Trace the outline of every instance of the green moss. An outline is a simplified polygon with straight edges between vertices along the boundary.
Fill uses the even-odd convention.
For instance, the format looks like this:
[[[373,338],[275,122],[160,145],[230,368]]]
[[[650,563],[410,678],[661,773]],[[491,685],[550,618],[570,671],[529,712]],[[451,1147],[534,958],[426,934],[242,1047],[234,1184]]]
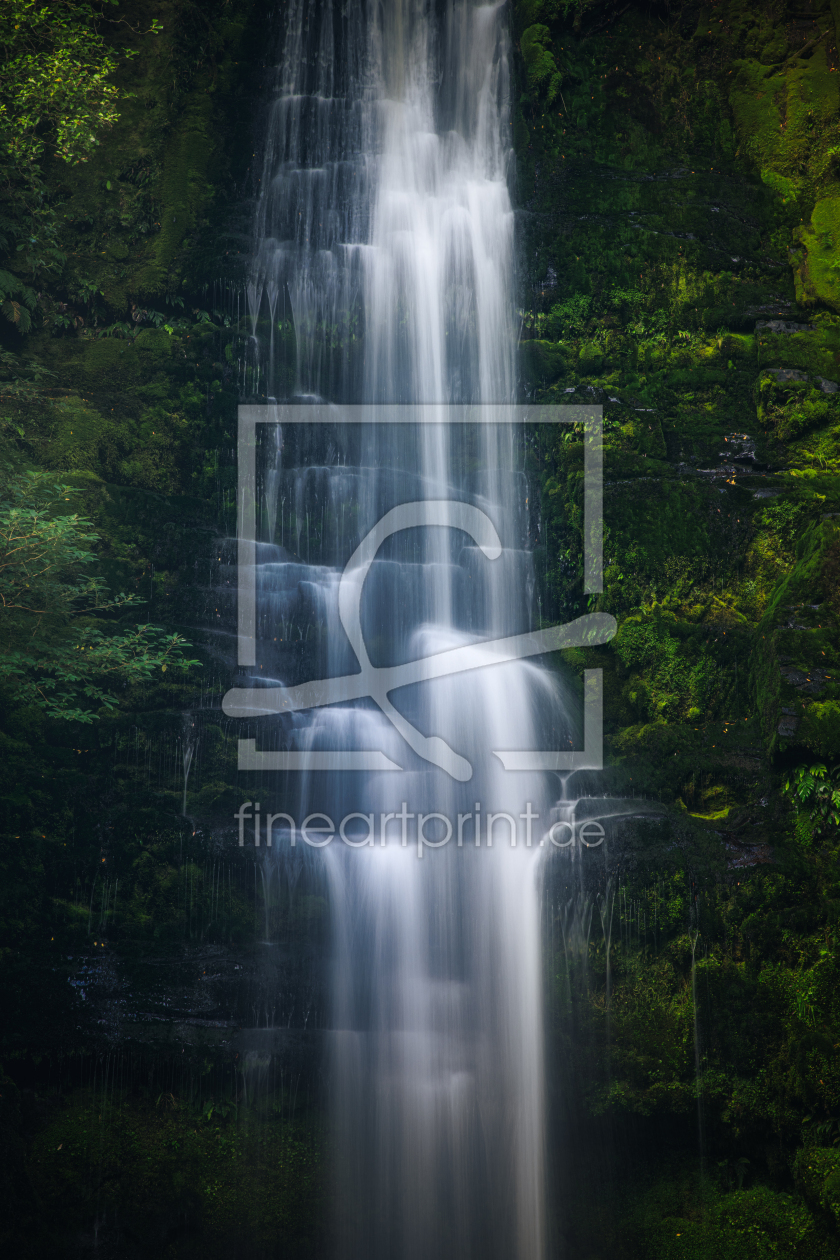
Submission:
[[[144,380],[148,381],[156,373],[166,370],[173,357],[173,343],[172,336],[164,329],[145,329],[138,334],[133,344],[136,352],[141,361]]]
[[[806,59],[791,57],[781,66],[770,67],[749,59],[733,62],[734,74],[729,99],[743,149],[760,167],[762,180],[781,197],[783,206],[816,199],[809,224],[798,224],[794,236],[800,247],[795,273],[797,302],[806,305],[822,302],[838,310],[840,299],[837,274],[840,246],[838,231],[838,191],[835,155],[835,137],[840,100],[840,80],[829,63],[825,41],[818,42]],[[775,47],[766,46],[761,61],[771,61]],[[782,32],[776,32],[775,41],[781,48]]]
[[[44,452],[44,461],[49,467],[64,471],[78,470],[101,473],[104,467],[115,459],[117,451],[116,425],[78,398],[70,398],[54,403],[52,410],[54,420]]]
[[[528,381],[543,386],[568,371],[574,360],[574,352],[562,345],[554,345],[548,342],[534,340],[522,343],[521,368]]]
[[[797,735],[797,741],[819,757],[833,759],[840,753],[840,701],[829,701],[823,702],[815,701],[805,706]]]
[[[114,338],[90,339],[82,342],[83,350],[80,359],[81,372],[85,383],[88,387],[110,390],[129,388],[138,381],[140,373],[136,350],[132,342]]]
[[[747,150],[763,168],[771,166],[778,150],[782,116],[781,110],[785,92],[785,77],[774,70],[750,59],[732,62],[732,85],[729,92],[729,103],[732,110],[739,136]]]
[[[562,0],[516,0],[514,7],[514,21],[517,28],[521,31],[537,22],[549,22],[558,18],[563,10]]]
[[[547,27],[541,24],[535,24],[526,28],[521,35],[520,46],[529,86],[534,93],[544,97],[547,104],[553,103],[560,89],[562,78],[551,50],[551,36]]]
[[[137,276],[134,282],[139,295],[175,291],[181,275],[173,267],[185,241],[201,222],[202,212],[213,189],[208,183],[208,164],[214,147],[211,133],[212,99],[206,89],[200,89],[189,97],[182,116],[165,150],[161,186],[160,231],[153,243],[153,259]]]
[[[761,181],[782,197],[784,205],[789,201],[797,201],[797,187],[793,180],[781,175],[769,168],[764,168],[761,172]]]
[[[797,301],[807,306],[822,301],[836,310],[840,310],[840,194],[821,198],[814,206],[809,224],[798,229],[795,235],[804,252],[800,256],[795,272]]]

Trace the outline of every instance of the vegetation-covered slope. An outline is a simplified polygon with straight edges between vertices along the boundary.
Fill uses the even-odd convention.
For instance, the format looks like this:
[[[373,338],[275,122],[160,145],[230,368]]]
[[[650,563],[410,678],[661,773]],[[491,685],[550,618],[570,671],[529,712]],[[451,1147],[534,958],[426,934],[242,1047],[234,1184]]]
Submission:
[[[836,287],[840,250],[834,219],[840,196],[837,30],[829,4],[674,6],[655,9],[520,0],[515,9],[522,84],[515,124],[522,226],[523,390],[535,400],[602,402],[605,408],[607,564],[601,607],[620,621],[614,643],[577,661],[605,668],[612,786],[667,805],[667,820],[628,840],[613,881],[610,994],[597,911],[585,976],[567,930],[557,958],[555,1071],[575,1055],[586,1099],[556,1102],[584,1150],[603,1151],[610,1132],[640,1159],[682,1130],[691,1174],[657,1167],[606,1243],[591,1191],[599,1165],[592,1155],[566,1174],[587,1207],[568,1226],[582,1254],[698,1255],[836,1254],[840,1193],[837,959],[840,718],[840,320]],[[573,526],[580,493],[581,447],[566,436],[544,458],[545,586],[570,611],[584,602],[570,584],[580,565],[580,539]],[[699,1121],[708,1180],[696,1180]]]

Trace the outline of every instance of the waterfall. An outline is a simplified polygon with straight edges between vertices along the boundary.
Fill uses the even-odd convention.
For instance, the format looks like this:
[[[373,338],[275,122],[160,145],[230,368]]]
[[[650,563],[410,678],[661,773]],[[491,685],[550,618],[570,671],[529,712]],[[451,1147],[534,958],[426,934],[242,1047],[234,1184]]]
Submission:
[[[461,782],[412,753],[380,710],[361,703],[270,720],[282,747],[379,749],[405,769],[402,774],[308,773],[277,782],[278,810],[353,821],[321,855],[329,880],[333,929],[331,1100],[335,1157],[335,1252],[344,1260],[426,1260],[439,1256],[492,1260],[542,1260],[545,1254],[545,1156],[539,869],[553,792],[547,775],[504,772],[490,749],[556,747],[571,740],[558,683],[536,665],[517,662],[404,688],[394,695],[400,714],[468,759],[473,777]],[[451,403],[513,404],[515,391],[514,220],[509,194],[509,42],[506,5],[454,0],[287,0],[265,151],[249,299],[256,373],[264,396],[341,402],[422,404],[431,422]],[[381,547],[364,586],[361,627],[375,665],[394,665],[463,644],[531,629],[527,497],[516,430],[507,424],[448,425],[434,422],[297,434],[287,425],[265,464],[270,519],[257,573],[265,684],[334,676],[354,667],[338,615],[337,579],[358,541],[393,506],[422,499],[470,502],[491,518],[503,543],[502,555],[491,563],[463,532],[444,528],[405,529]],[[286,376],[278,311],[289,306],[294,327],[294,380]]]

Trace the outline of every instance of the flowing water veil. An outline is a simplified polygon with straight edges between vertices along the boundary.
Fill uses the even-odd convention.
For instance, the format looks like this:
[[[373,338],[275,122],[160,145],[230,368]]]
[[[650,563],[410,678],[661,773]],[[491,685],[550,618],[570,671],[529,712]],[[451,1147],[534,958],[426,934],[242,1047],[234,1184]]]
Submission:
[[[527,534],[527,490],[512,424],[447,425],[445,407],[454,403],[513,405],[515,394],[514,216],[510,198],[510,47],[505,4],[288,0],[267,138],[250,293],[255,366],[267,395],[346,403],[423,405],[425,424],[373,425],[312,440],[279,435],[265,457],[269,544],[257,578],[264,635],[290,621],[303,600],[320,629],[313,660],[324,678],[348,671],[348,648],[337,615],[338,579],[351,550],[384,513],[403,502],[456,500],[473,504],[491,519],[503,543],[502,555],[490,562],[461,530],[403,530],[383,545],[366,578],[361,623],[374,665],[399,664],[462,644],[530,629],[533,579]],[[429,848],[402,843],[400,817],[390,819],[386,844],[363,845],[366,823],[319,855],[328,872],[334,929],[330,1095],[335,1149],[336,1253],[345,1260],[429,1260],[434,1256],[541,1260],[545,1253],[545,1154],[538,872],[542,831],[525,841],[523,810],[547,819],[555,786],[546,775],[504,772],[491,749],[539,747],[540,729],[565,722],[559,685],[535,665],[516,662],[401,689],[391,699],[418,730],[441,738],[470,763],[472,777],[462,782],[409,751],[385,713],[363,702],[281,719],[282,737],[298,748],[379,748],[405,769],[401,775],[307,774],[284,788],[289,812],[370,815],[440,815],[426,823]],[[295,324],[294,383],[285,377],[277,327],[281,308]],[[279,682],[298,682],[290,654],[275,656]],[[441,842],[461,814],[460,841]],[[319,555],[307,546],[318,519]]]

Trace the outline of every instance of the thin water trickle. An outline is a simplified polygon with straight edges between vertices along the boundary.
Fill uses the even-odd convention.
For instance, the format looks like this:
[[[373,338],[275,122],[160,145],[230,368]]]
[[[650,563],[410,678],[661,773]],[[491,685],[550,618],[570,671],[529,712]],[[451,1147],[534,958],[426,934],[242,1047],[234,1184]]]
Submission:
[[[598,899],[598,908],[605,949],[605,1015],[606,1061],[608,1084],[611,1077],[611,1066],[612,972],[611,955],[613,920],[615,905],[615,891],[612,880],[608,878],[604,895]]]
[[[698,1147],[702,1173],[704,1167],[704,1142],[702,1108],[701,1052],[696,985],[696,965],[695,958],[697,945],[700,934],[698,930],[690,937],[691,945],[691,981],[693,1016],[695,1079],[695,1087],[697,1106],[697,1125]]]
[[[197,743],[196,720],[192,713],[187,712],[182,715],[181,732],[181,755],[183,774],[182,816],[187,816],[187,796],[189,776]]]

